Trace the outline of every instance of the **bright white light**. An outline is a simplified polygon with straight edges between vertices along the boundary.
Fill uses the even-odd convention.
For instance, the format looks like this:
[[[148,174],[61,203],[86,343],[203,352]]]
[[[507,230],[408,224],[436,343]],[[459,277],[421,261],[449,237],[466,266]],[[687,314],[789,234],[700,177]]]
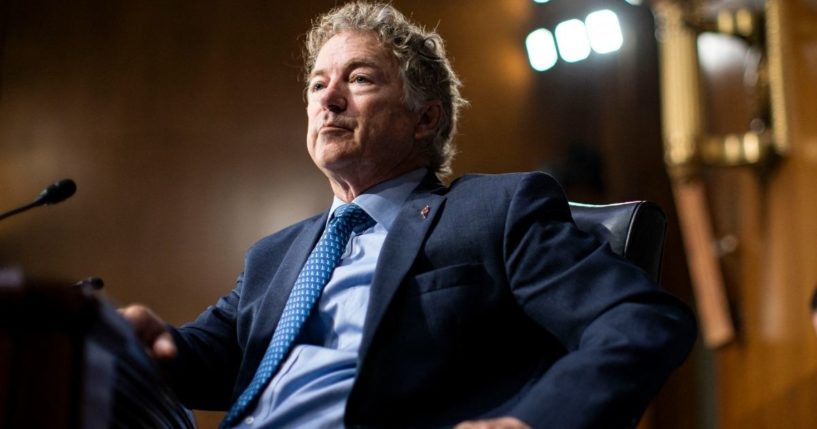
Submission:
[[[699,63],[701,67],[708,75],[717,76],[729,75],[734,76],[742,70],[748,59],[748,45],[744,41],[733,36],[719,33],[704,32],[699,35],[697,39],[697,50]]]
[[[641,5],[642,1],[640,0],[624,0],[628,3],[636,6]]]
[[[526,46],[530,63],[532,68],[538,71],[544,71],[554,66],[558,58],[552,33],[546,29],[540,28],[530,33],[526,39]]]
[[[615,13],[610,10],[605,9],[591,13],[587,17],[585,21],[588,36],[593,50],[600,54],[608,53],[616,51],[622,46],[623,38],[618,19]]]
[[[556,39],[560,55],[565,62],[574,62],[582,60],[588,57],[591,49],[584,23],[576,19],[572,19],[558,24],[555,29]]]
[[[546,3],[550,0],[534,0],[535,3],[541,3],[539,4]]]

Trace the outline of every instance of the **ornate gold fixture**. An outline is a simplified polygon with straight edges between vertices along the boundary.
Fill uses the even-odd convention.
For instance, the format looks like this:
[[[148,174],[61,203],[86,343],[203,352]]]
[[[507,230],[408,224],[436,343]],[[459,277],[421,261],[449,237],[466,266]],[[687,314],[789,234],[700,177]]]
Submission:
[[[763,7],[719,7],[727,3],[732,6],[737,2],[686,2],[675,0],[655,0],[650,5],[656,18],[660,55],[663,133],[665,160],[672,181],[705,343],[711,347],[718,347],[731,341],[735,335],[718,258],[704,184],[699,175],[702,168],[752,166],[763,172],[768,171],[788,152],[788,131],[784,99],[783,55],[784,45],[781,39],[780,0],[768,0]],[[698,36],[705,32],[730,35],[741,39],[761,55],[749,71],[753,118],[746,129],[722,135],[710,135],[705,132],[703,106],[699,73]]]

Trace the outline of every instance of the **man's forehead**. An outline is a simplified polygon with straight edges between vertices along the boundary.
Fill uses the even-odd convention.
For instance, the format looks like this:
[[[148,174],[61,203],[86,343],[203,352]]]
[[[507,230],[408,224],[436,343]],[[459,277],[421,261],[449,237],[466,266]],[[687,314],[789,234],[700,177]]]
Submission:
[[[337,65],[345,67],[356,66],[365,66],[377,68],[385,68],[396,59],[375,34],[370,32],[344,31],[330,38],[321,48],[318,52],[313,69],[310,75],[320,74],[328,67]]]

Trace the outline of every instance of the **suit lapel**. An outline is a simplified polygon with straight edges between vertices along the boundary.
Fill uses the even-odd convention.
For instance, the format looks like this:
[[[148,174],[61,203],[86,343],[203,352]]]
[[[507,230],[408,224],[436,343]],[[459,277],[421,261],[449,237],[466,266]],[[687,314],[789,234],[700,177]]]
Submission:
[[[301,269],[323,230],[329,212],[319,216],[306,225],[293,242],[281,262],[278,270],[266,287],[266,292],[260,305],[263,310],[253,328],[245,353],[248,358],[248,363],[253,368],[257,367],[264,355],[287,300]],[[244,373],[249,375],[247,382],[254,375],[254,371],[245,371]]]
[[[426,237],[444,205],[445,197],[430,192],[442,186],[428,177],[412,194],[403,205],[388,234],[381,250],[372,283],[362,339],[359,351],[361,357],[366,355],[374,334],[397,290],[409,271]]]

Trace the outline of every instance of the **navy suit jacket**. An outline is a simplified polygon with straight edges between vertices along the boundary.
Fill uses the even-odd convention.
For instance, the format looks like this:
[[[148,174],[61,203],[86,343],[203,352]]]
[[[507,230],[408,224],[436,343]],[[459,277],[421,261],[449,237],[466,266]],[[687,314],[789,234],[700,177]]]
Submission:
[[[612,253],[609,247],[575,228],[567,202],[558,184],[546,174],[466,175],[445,188],[430,176],[409,196],[386,238],[374,276],[359,356],[358,374],[347,402],[345,420],[347,427],[446,427],[466,419],[513,415],[537,428],[628,427],[636,421],[672,370],[687,357],[696,335],[694,318],[686,306],[654,285],[641,270]],[[227,409],[250,381],[266,349],[298,272],[321,234],[328,213],[322,213],[260,240],[247,254],[245,267],[235,289],[189,324],[172,332],[180,351],[170,370],[172,381],[183,402],[192,408]]]

